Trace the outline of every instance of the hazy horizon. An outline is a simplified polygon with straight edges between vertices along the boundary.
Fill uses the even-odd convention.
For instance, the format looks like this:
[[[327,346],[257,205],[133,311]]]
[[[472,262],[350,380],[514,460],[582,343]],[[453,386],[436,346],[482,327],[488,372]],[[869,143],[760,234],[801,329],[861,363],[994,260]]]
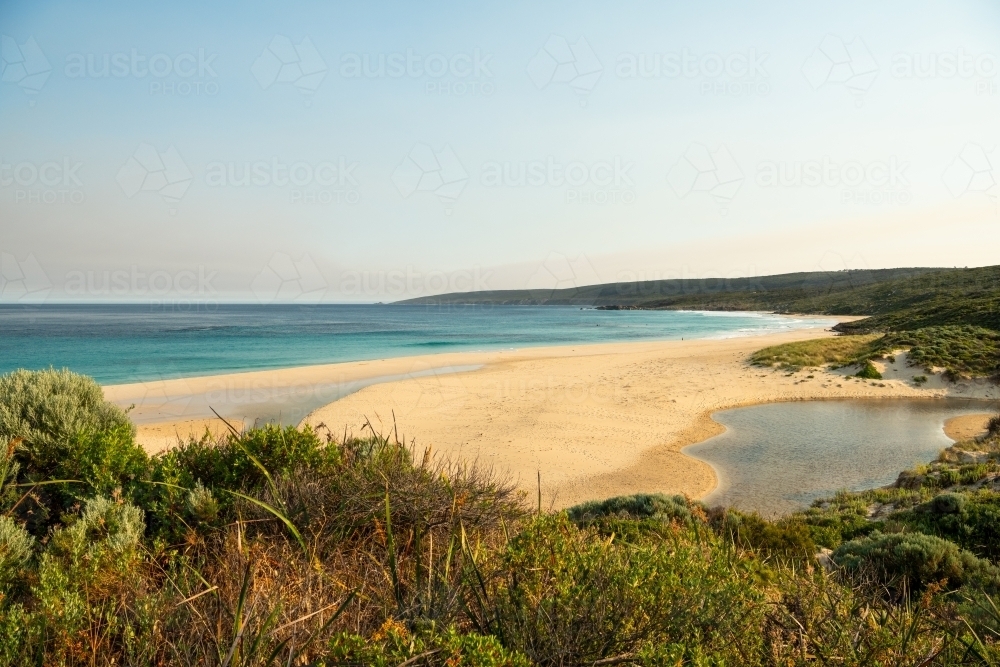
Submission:
[[[440,3],[419,7],[402,3],[246,5],[233,3],[103,4],[99,7],[44,1],[0,5],[0,303],[74,302],[269,303],[387,302],[452,291],[555,288],[637,280],[762,276],[799,271],[996,265],[1000,237],[996,148],[1000,134],[1000,7],[987,2],[960,2],[946,6],[855,2],[828,9],[788,2],[753,8],[725,1],[686,5],[509,4],[502,8]]]

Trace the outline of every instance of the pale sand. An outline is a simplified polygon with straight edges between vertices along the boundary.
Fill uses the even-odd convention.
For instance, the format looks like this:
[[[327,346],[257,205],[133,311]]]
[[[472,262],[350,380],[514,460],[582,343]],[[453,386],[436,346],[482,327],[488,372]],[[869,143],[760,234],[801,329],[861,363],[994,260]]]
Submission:
[[[934,379],[921,389],[904,380],[901,367],[895,379],[877,383],[843,378],[849,371],[803,371],[793,374],[748,366],[747,357],[760,347],[833,334],[815,329],[756,337],[710,340],[621,343],[518,351],[491,361],[475,372],[373,385],[314,412],[305,422],[358,432],[366,417],[388,431],[393,411],[400,432],[414,439],[418,453],[429,444],[437,454],[479,462],[510,473],[522,488],[534,494],[537,473],[541,471],[544,503],[557,509],[585,500],[641,492],[684,493],[697,498],[709,493],[717,482],[710,466],[680,453],[680,449],[724,430],[709,415],[719,409],[764,402],[834,398],[942,397],[947,396],[992,397],[997,393],[993,386],[973,382],[946,386]]]
[[[993,415],[988,413],[982,413],[978,414],[973,414],[957,416],[947,420],[944,426],[944,432],[951,439],[957,442],[967,441],[985,435],[987,428],[987,423]]]
[[[880,383],[844,379],[850,371],[804,370],[794,374],[748,366],[747,359],[752,352],[768,345],[833,335],[823,329],[801,329],[773,335],[715,340],[665,341],[547,347],[508,351],[451,353],[105,387],[107,397],[122,404],[135,403],[140,441],[153,452],[176,442],[176,437],[203,433],[206,424],[218,431],[225,426],[181,407],[187,395],[206,399],[227,418],[241,419],[239,401],[255,397],[268,404],[303,396],[322,405],[302,422],[326,425],[339,436],[345,431],[361,436],[366,418],[387,435],[397,428],[401,438],[413,443],[419,456],[428,445],[436,455],[478,462],[507,473],[534,497],[537,472],[541,472],[544,505],[559,508],[585,500],[639,492],[685,493],[697,499],[711,491],[717,482],[710,466],[680,453],[681,448],[723,431],[709,415],[716,410],[764,402],[834,398],[945,397],[997,398],[998,388],[977,381],[950,385],[933,376],[924,387],[915,387],[909,380],[917,371],[905,367],[905,355],[898,355],[895,364],[880,364],[890,379]],[[374,383],[338,400],[323,400],[324,392],[370,378],[400,377],[446,367],[478,369]]]
[[[231,432],[226,423],[217,418],[141,424],[137,426],[137,441],[149,454],[155,454],[176,446],[180,442],[186,442],[192,438],[199,439],[206,434],[206,430],[212,439],[217,439]],[[227,420],[236,430],[240,430],[245,425],[239,420]]]

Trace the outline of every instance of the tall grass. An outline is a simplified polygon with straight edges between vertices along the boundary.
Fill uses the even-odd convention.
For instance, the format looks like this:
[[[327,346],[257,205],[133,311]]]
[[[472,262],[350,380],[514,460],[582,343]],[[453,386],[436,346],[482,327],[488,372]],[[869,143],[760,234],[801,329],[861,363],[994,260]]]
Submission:
[[[871,345],[878,337],[874,335],[847,335],[788,343],[764,348],[751,355],[750,363],[760,366],[775,366],[799,368],[808,367],[819,367],[829,364],[843,366],[858,363],[866,359],[871,351]]]

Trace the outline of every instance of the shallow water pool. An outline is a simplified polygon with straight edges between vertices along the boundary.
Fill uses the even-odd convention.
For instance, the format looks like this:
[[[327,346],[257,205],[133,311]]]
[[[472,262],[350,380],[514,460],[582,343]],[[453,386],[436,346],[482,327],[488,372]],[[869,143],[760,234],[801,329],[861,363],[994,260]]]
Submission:
[[[842,489],[858,491],[891,484],[903,469],[931,461],[953,442],[943,432],[944,421],[956,415],[995,411],[996,402],[949,399],[932,400],[878,399],[874,400],[842,400],[775,403],[714,412],[713,419],[727,427],[725,433],[684,449],[684,453],[713,465],[720,485],[703,501],[710,506],[727,505],[772,517],[808,507],[814,499],[832,495]]]

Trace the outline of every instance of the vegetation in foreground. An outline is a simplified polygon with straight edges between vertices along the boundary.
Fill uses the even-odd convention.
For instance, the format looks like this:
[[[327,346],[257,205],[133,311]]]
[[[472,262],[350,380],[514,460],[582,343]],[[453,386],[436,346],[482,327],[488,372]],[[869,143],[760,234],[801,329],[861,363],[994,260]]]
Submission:
[[[839,496],[781,520],[704,506],[681,497],[636,496],[589,503],[553,515],[531,510],[505,481],[478,467],[438,461],[377,434],[341,442],[326,432],[267,426],[212,441],[207,437],[150,458],[137,446],[126,413],[97,399],[100,390],[89,379],[50,370],[0,377],[0,530],[0,663],[14,665],[627,665],[991,665],[1000,662],[1000,615],[993,603],[1000,587],[999,495],[1000,419],[989,437],[947,450],[936,463],[904,473],[893,488]]]

